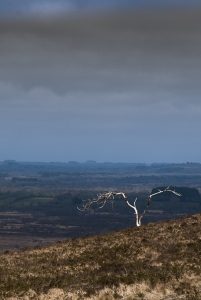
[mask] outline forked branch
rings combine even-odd
[[[138,211],[136,205],[137,197],[134,201],[134,205],[130,204],[124,192],[110,192],[99,194],[96,196],[98,197],[91,200],[90,200],[81,208],[76,208],[80,211],[84,211],[83,212],[87,211],[94,210],[94,204],[96,207],[95,209],[101,209],[105,205],[107,201],[110,201],[112,205],[112,212],[113,210],[114,197],[120,195],[118,196],[122,196],[127,205],[133,209],[136,216],[136,226],[140,226],[142,217],[144,216],[150,204],[152,198],[157,195],[166,192],[170,192],[174,194],[179,197],[182,196],[182,195],[173,190],[171,190],[168,186],[166,189],[162,190],[158,190],[158,192],[154,193],[149,195],[147,199],[147,203],[145,208],[143,212],[139,218],[139,216]]]

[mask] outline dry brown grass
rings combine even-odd
[[[0,299],[39,299],[43,300],[50,299],[69,299],[73,300],[88,299],[101,300],[120,299],[131,300],[138,299],[157,300],[164,299],[169,300],[178,299],[197,300],[201,299],[201,215],[194,215],[171,221],[154,223],[104,235],[77,239],[58,243],[51,246],[6,254],[0,255]]]

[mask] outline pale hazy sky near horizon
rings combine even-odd
[[[0,4],[0,134],[1,138],[0,161],[11,159],[22,161],[67,162],[71,160],[82,162],[89,160],[119,162],[197,162],[201,162],[201,11],[200,1],[192,1],[190,6],[188,1],[164,1],[162,6],[160,1],[126,1],[86,1],[82,0],[66,1],[3,0]]]

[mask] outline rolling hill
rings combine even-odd
[[[114,299],[135,300],[139,299],[156,300],[162,299],[166,300],[181,299],[196,300],[201,299],[201,214],[185,216],[176,220],[153,223],[110,233],[105,235],[97,235],[90,237],[68,240],[44,247],[38,247],[17,252],[10,252],[6,251],[0,255],[0,299],[39,299],[43,300],[50,299],[54,300],[69,299],[73,300],[84,299]]]

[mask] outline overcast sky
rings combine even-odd
[[[157,9],[158,7],[177,6],[181,7],[185,5],[190,6],[200,5],[200,0],[138,0],[1,0],[0,7],[0,12],[3,16],[5,14],[9,15],[12,14],[21,15],[29,13],[29,14],[48,13],[56,13],[66,11],[70,12],[75,11],[92,11],[96,10],[119,9],[129,9],[133,8],[135,9],[140,7],[143,8],[151,7]]]
[[[178,4],[182,1],[173,1],[178,7],[157,7],[159,1],[52,1],[2,0],[0,6],[0,135],[1,139],[0,154],[0,161],[7,159],[15,159],[19,161],[55,161],[66,162],[73,160],[83,162],[91,159],[101,162],[107,161],[116,162],[201,162],[201,11],[200,6],[184,7]],[[191,1],[195,4],[199,1]]]

